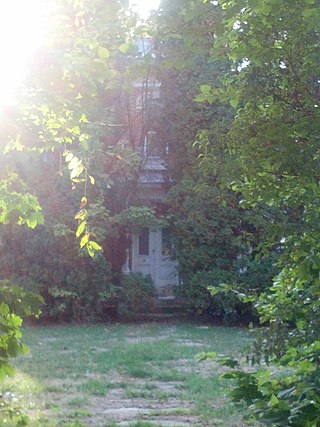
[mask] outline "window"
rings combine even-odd
[[[165,256],[171,256],[173,253],[173,248],[174,250],[171,234],[168,228],[163,228],[162,231],[162,255]]]
[[[142,110],[143,108],[143,96],[141,95],[139,95],[136,100],[136,110]]]
[[[143,149],[143,153],[144,157],[161,157],[162,155],[162,145],[159,139],[159,137],[155,131],[150,131],[146,133],[144,141]]]
[[[149,91],[143,91],[143,93],[137,97],[136,102],[136,110],[142,110],[153,105],[157,101],[159,101],[160,97],[160,89],[158,86],[157,88],[148,90]]]
[[[149,228],[146,227],[142,229],[139,235],[139,255],[149,255]]]
[[[140,38],[136,40],[137,53],[137,57],[139,57],[143,58],[143,57],[151,52],[153,45],[153,40],[150,38]]]

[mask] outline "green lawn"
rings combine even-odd
[[[24,340],[30,348],[30,353],[16,361],[16,378],[8,380],[2,392],[10,399],[20,404],[29,415],[32,427],[51,427],[55,426],[74,427],[94,426],[98,427],[129,426],[141,427],[158,426],[166,427],[201,426],[244,426],[241,415],[227,397],[228,383],[218,380],[222,369],[213,362],[197,363],[197,353],[208,350],[230,355],[238,355],[250,340],[246,331],[238,328],[208,327],[184,324],[143,324],[135,325],[54,326],[48,327],[29,327],[24,329]],[[6,422],[0,420],[0,425],[7,426]]]

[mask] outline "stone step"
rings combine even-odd
[[[167,322],[179,320],[183,320],[186,316],[184,312],[173,312],[169,313],[159,312],[153,312],[155,311],[148,313],[138,313],[134,315],[134,319],[136,320],[143,321],[148,321]]]
[[[183,301],[174,297],[165,297],[159,296],[154,298],[154,304],[152,312],[154,313],[161,314],[159,313],[166,314],[174,314],[172,315],[183,314],[185,311],[185,305]]]

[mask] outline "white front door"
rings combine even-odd
[[[140,272],[145,275],[150,274],[153,280],[154,284],[158,291],[164,290],[178,284],[177,263],[171,259],[172,251],[172,247],[167,229],[163,228],[152,228],[146,227],[141,230],[140,234],[136,235],[133,235],[132,248],[132,272]]]

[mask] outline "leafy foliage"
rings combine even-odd
[[[232,323],[247,314],[239,295],[248,293],[244,300],[251,302],[265,327],[258,332],[252,360],[278,363],[285,368],[272,375],[262,371],[234,373],[239,385],[234,397],[246,398],[256,416],[280,426],[311,426],[319,424],[318,353],[319,329],[319,157],[319,0],[223,0],[219,1],[163,1],[163,10],[151,18],[159,30],[157,77],[163,81],[163,109],[157,112],[157,130],[171,152],[170,171],[179,184],[171,192],[170,211],[185,294],[195,310],[211,312]],[[11,227],[3,235],[4,272],[11,276],[32,278],[32,285],[41,278],[39,285],[54,308],[52,316],[69,313],[77,319],[87,316],[93,304],[101,316],[104,302],[114,298],[107,259],[112,260],[113,274],[119,278],[129,227],[136,229],[155,220],[152,209],[142,207],[136,189],[141,161],[137,151],[138,141],[130,134],[133,123],[124,114],[130,103],[130,90],[138,72],[146,77],[150,70],[151,55],[137,67],[132,66],[134,53],[127,27],[136,24],[118,0],[59,2],[58,13],[54,17],[56,31],[37,60],[15,117],[16,126],[3,133],[11,136],[5,151],[9,166],[0,177],[0,222],[26,224],[32,228],[43,221],[39,203],[50,193],[48,185],[39,185],[39,175],[26,166],[32,155],[45,154],[60,176],[71,178],[75,197],[59,199],[61,190],[42,207],[51,220],[35,234],[40,241],[26,239],[26,254],[36,248],[42,263],[38,272],[26,275],[26,258],[19,264],[7,259],[21,250],[21,240],[10,240]],[[123,287],[128,295],[141,288],[147,301],[152,289],[141,277],[127,277]],[[90,261],[68,238],[75,233],[90,256],[103,248],[105,256]],[[78,222],[76,231],[60,213],[64,203]],[[50,262],[44,257],[51,251],[44,244],[55,237]],[[128,302],[131,311],[141,303],[134,294]],[[78,271],[66,274],[72,261],[78,267]],[[94,285],[90,295],[88,271]],[[141,137],[151,124],[145,123]],[[149,122],[156,116],[148,113]],[[10,244],[17,247],[9,253]],[[75,200],[82,200],[79,209]],[[212,295],[206,290],[211,284]]]
[[[55,163],[58,176],[67,175],[71,180],[74,189],[78,188],[80,204],[80,209],[75,218],[78,222],[77,235],[81,247],[86,249],[90,256],[103,249],[92,229],[92,221],[87,221],[87,211],[91,203],[95,203],[96,197],[106,197],[106,191],[113,184],[111,176],[125,165],[127,160],[125,153],[119,157],[116,146],[127,130],[123,122],[123,103],[125,89],[122,79],[126,71],[125,56],[118,48],[129,38],[127,25],[135,25],[135,19],[125,11],[126,4],[116,0],[106,2],[100,1],[65,2],[57,0],[51,19],[50,33],[45,44],[37,54],[30,74],[20,92],[19,107],[14,113],[15,126],[8,129],[6,135],[10,136],[5,150],[7,157],[14,155],[14,151],[42,154],[46,157],[49,163]],[[93,175],[99,176],[99,185],[93,189],[96,180]]]
[[[113,218],[114,223],[123,225],[133,232],[139,232],[143,227],[150,226],[158,226],[164,222],[164,221],[156,218],[156,213],[154,209],[150,207],[146,206],[131,206],[125,209]]]
[[[105,307],[108,301],[113,299],[114,287],[111,283],[112,277],[109,265],[103,256],[96,256],[93,260],[84,252],[80,252],[71,229],[63,228],[62,224],[53,226],[48,223],[34,231],[22,230],[12,226],[4,228],[1,233],[1,270],[14,281],[18,281],[25,289],[40,292],[46,303],[43,309],[42,318],[46,320],[73,321],[81,322],[86,321],[101,320],[108,317]]]
[[[10,211],[1,210],[5,219],[10,217],[33,227],[43,222],[38,201],[42,207],[46,223],[32,234],[16,227],[2,228],[0,232],[1,269],[4,275],[20,283],[27,289],[37,289],[47,301],[43,316],[46,320],[81,321],[101,320],[109,317],[107,306],[114,305],[115,285],[119,284],[127,240],[128,231],[145,224],[157,221],[151,208],[139,206],[135,191],[141,159],[137,146],[131,142],[126,115],[133,81],[137,78],[132,62],[131,29],[136,23],[134,17],[128,12],[126,2],[97,0],[80,2],[58,1],[52,17],[52,31],[43,49],[37,52],[32,71],[21,91],[18,107],[9,112],[3,131],[2,143],[6,145],[1,159],[6,166],[3,182],[11,192],[8,204],[3,196],[2,202]],[[38,198],[25,193],[30,187]],[[131,49],[128,54],[123,50],[124,42]],[[79,240],[80,251],[74,241],[74,233]],[[13,200],[14,195],[19,196],[19,207]],[[83,252],[96,257],[93,262]],[[17,192],[18,184],[22,187],[21,194]]]
[[[238,168],[234,164],[232,155],[226,150],[224,137],[232,122],[234,110],[226,100],[213,95],[213,87],[219,92],[224,90],[221,78],[231,68],[229,59],[212,58],[212,46],[215,41],[215,32],[221,26],[222,10],[211,2],[195,1],[177,1],[162,2],[162,10],[154,19],[159,27],[160,49],[162,55],[157,64],[162,83],[162,102],[164,106],[158,119],[166,131],[165,138],[170,141],[168,158],[170,174],[176,181],[167,200],[169,207],[169,220],[174,240],[175,256],[179,263],[179,274],[182,281],[178,293],[184,296],[192,312],[216,321],[221,321],[231,324],[253,321],[254,315],[249,304],[245,306],[235,293],[211,296],[207,288],[222,283],[230,283],[243,292],[256,293],[270,284],[275,271],[272,260],[272,250],[256,260],[256,247],[266,228],[267,221],[274,218],[274,213],[267,209],[256,210],[252,208],[245,210],[239,204],[242,195],[231,192],[226,183]]]
[[[43,301],[41,297],[33,292],[27,292],[7,280],[1,280],[0,283],[0,372],[0,383],[7,376],[13,374],[13,368],[10,364],[10,359],[28,352],[28,348],[22,342],[22,337],[21,326],[24,317],[39,316]],[[22,414],[18,405],[7,399],[7,395],[0,395],[0,415],[2,420],[9,419],[18,426],[26,425],[27,421],[27,417]]]
[[[5,376],[13,373],[13,369],[9,364],[9,359],[23,353],[27,352],[27,348],[21,341],[22,334],[20,328],[23,317],[38,316],[43,302],[42,298],[38,295],[32,292],[27,292],[13,284],[7,280],[0,280],[0,292],[1,300],[0,311],[1,339],[0,376],[2,380]]]
[[[318,368],[314,362],[319,357],[319,342],[315,341],[310,347],[301,348],[297,350],[292,347],[280,358],[278,367],[271,366],[267,369],[262,367],[251,372],[244,370],[238,361],[228,357],[222,357],[213,352],[200,355],[202,360],[209,358],[217,360],[223,365],[232,369],[221,375],[222,378],[236,381],[231,394],[235,402],[244,402],[250,407],[250,415],[249,419],[258,418],[260,422],[277,426],[283,426],[287,425],[298,427],[316,426],[319,422],[319,408],[318,395],[319,391]]]
[[[102,246],[96,242],[98,234],[102,241],[109,235],[115,235],[105,205],[107,191],[112,183],[110,175],[116,176],[121,169],[123,175],[137,169],[138,161],[131,151],[119,157],[117,144],[123,133],[113,131],[113,125],[122,118],[117,112],[121,110],[119,93],[123,93],[120,62],[122,55],[119,48],[129,37],[126,26],[129,21],[134,25],[134,19],[124,11],[122,1],[98,1],[57,1],[52,17],[51,33],[43,47],[36,53],[30,74],[19,92],[19,103],[3,112],[0,138],[1,150],[0,195],[0,223],[7,225],[0,229],[1,275],[23,285],[24,291],[8,284],[1,291],[1,328],[3,332],[0,338],[0,377],[10,372],[9,359],[26,350],[20,341],[22,317],[36,313],[36,302],[42,300],[27,289],[40,291],[47,304],[44,311],[45,319],[87,321],[109,318],[108,306],[114,295],[109,262],[100,254]],[[18,414],[18,410],[2,399],[1,405],[13,419]],[[80,247],[86,250],[90,256],[97,255],[94,261],[89,258],[73,242],[74,233],[80,240]],[[13,224],[26,225],[32,229],[41,224],[34,233]],[[76,215],[77,230],[72,222],[79,199],[81,204]],[[92,170],[99,175],[99,184],[94,188],[95,180]],[[26,420],[19,416],[16,421],[21,426]],[[66,180],[66,176],[71,180],[73,193]]]
[[[6,224],[13,222],[20,224],[20,225],[25,224],[30,228],[34,228],[39,224],[43,224],[44,220],[41,212],[41,208],[37,199],[34,195],[27,192],[24,183],[20,180],[16,174],[12,173],[0,180],[0,224]]]
[[[144,314],[152,311],[154,303],[154,297],[155,291],[151,276],[145,276],[140,273],[132,273],[130,274],[124,275],[121,283],[118,296],[119,300],[119,314],[127,318],[132,318],[136,314]]]
[[[209,102],[217,100],[228,101],[236,110],[233,120],[223,136],[226,146],[233,157],[234,173],[229,182],[233,190],[241,193],[242,205],[251,207],[267,205],[278,210],[284,219],[281,223],[271,220],[268,229],[268,237],[260,247],[264,250],[273,246],[279,252],[278,263],[281,270],[270,289],[262,293],[255,303],[260,319],[268,328],[257,331],[258,336],[252,358],[283,365],[283,369],[272,374],[262,368],[252,373],[238,371],[232,375],[238,385],[234,392],[236,399],[246,399],[256,417],[277,426],[315,426],[319,424],[319,389],[317,378],[319,363],[317,352],[319,333],[318,303],[319,299],[319,271],[317,259],[319,230],[317,218],[319,211],[319,163],[318,159],[319,143],[319,99],[318,63],[316,59],[319,55],[319,4],[317,0],[295,1],[220,1],[224,16],[223,26],[218,29],[212,57],[231,61],[230,71],[221,79],[222,87],[217,88],[212,86],[200,89],[199,98]],[[204,156],[203,163],[207,171],[212,170],[211,146],[202,144]]]
[[[227,324],[248,323],[256,319],[256,313],[249,304],[244,304],[239,295],[244,294],[251,294],[255,295],[268,287],[277,270],[274,264],[275,254],[270,253],[261,258],[255,258],[255,253],[251,250],[256,244],[256,236],[259,229],[252,224],[256,214],[237,207],[237,196],[206,185],[203,190],[194,189],[192,182],[182,182],[172,189],[170,200],[174,233],[174,240],[182,283],[178,291],[186,298],[190,307],[198,314],[216,321],[222,321]],[[230,284],[234,291],[212,294],[207,288],[218,286],[222,283]]]

